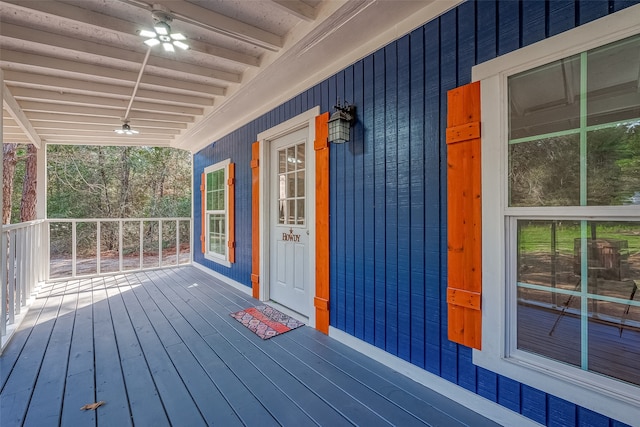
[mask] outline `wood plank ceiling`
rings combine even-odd
[[[413,1],[395,0],[204,0],[177,1],[123,0],[3,0],[0,4],[0,65],[3,75],[3,142],[46,144],[153,145],[196,150],[266,110],[275,106],[332,73],[339,57],[362,57],[376,47],[368,42],[431,4],[432,0]],[[147,47],[138,33],[143,29],[153,29],[153,10],[163,10],[172,16],[171,30],[186,35],[190,50],[168,53],[159,46],[151,48],[146,62]],[[141,133],[133,136],[118,136],[113,130],[121,127],[127,111],[131,127]],[[456,2],[441,2],[438,12]]]

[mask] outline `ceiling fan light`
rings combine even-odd
[[[154,38],[152,38],[145,40],[144,43],[149,46],[152,47],[157,45],[161,43],[160,42],[158,39]]]
[[[135,135],[139,133],[137,130],[131,129],[129,124],[127,123],[123,123],[122,127],[114,130],[114,132],[120,135]]]
[[[170,43],[165,42],[164,44],[163,42],[163,47],[165,51],[170,52],[175,52],[174,46]]]
[[[154,26],[154,28],[155,32],[159,35],[169,35],[170,33],[170,29],[169,25],[164,22],[160,21],[162,22],[157,22]]]
[[[173,44],[179,48],[184,49],[182,50],[186,50],[190,47],[187,44],[180,41],[174,41]]]
[[[154,31],[146,30],[140,30],[139,35],[143,37],[150,38],[154,38],[156,37],[156,33]]]
[[[170,36],[173,40],[182,41],[186,40],[186,37],[181,33],[171,33]]]

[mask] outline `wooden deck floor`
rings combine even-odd
[[[320,333],[306,326],[264,342],[228,315],[259,302],[192,267],[178,268],[48,284],[44,287],[22,325],[0,359],[0,425],[4,426],[169,426],[234,425],[263,426],[421,425],[438,426],[488,426],[496,424]],[[80,411],[82,405],[102,400],[107,403],[95,411]]]

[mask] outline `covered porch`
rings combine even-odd
[[[1,425],[71,426],[182,425],[370,425],[488,426],[497,424],[307,326],[264,341],[231,317],[230,313],[261,303],[193,266],[179,266],[174,268],[122,273],[99,277],[44,283],[30,310],[0,358]],[[106,402],[94,411],[79,410],[83,405],[100,401]]]

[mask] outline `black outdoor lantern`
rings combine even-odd
[[[328,122],[328,141],[334,143],[339,144],[347,142],[350,140],[350,130],[351,124],[354,120],[355,116],[355,106],[348,104],[346,101],[344,105],[341,105],[339,100],[335,107],[335,111],[331,116]]]

